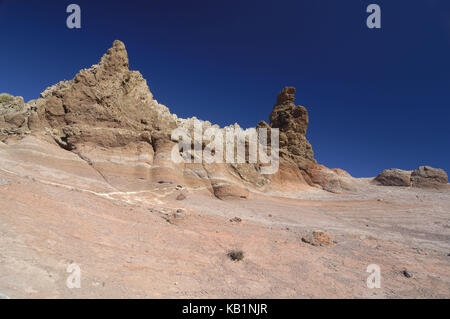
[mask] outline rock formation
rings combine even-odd
[[[295,87],[286,87],[279,94],[270,117],[270,125],[262,120],[257,127],[276,128],[280,130],[280,164],[278,172],[272,175],[262,175],[260,163],[251,163],[246,159],[243,163],[229,164],[184,163],[176,164],[171,159],[171,150],[177,141],[172,140],[170,134],[177,126],[192,131],[196,118],[182,119],[171,113],[167,107],[158,103],[149,89],[146,81],[139,72],[129,70],[128,54],[123,43],[116,40],[99,62],[88,69],[81,70],[72,80],[60,82],[42,92],[38,99],[24,103],[22,98],[5,95],[0,95],[0,139],[5,141],[14,137],[19,138],[32,134],[43,140],[50,138],[61,147],[76,154],[99,172],[114,188],[130,191],[143,190],[149,182],[168,182],[206,188],[218,198],[248,198],[250,188],[261,191],[280,190],[299,190],[317,187],[336,193],[354,190],[353,178],[346,172],[329,169],[315,162],[313,150],[306,137],[309,120],[306,107],[295,105]],[[202,122],[203,128],[219,127],[208,122]],[[240,127],[236,124],[230,128]]]
[[[8,94],[0,94],[0,141],[4,139],[8,136],[22,136],[28,133],[30,133],[28,120],[30,113],[30,109],[24,102],[23,97],[15,97]]]
[[[427,188],[433,188],[438,189],[447,187],[448,181],[448,176],[444,170],[427,166],[422,166],[413,171],[407,171],[399,169],[389,169],[385,170],[376,177],[374,181],[383,186],[397,186]]]
[[[410,186],[411,182],[410,180],[411,176],[411,171],[407,171],[399,169],[388,169],[386,170],[385,170],[381,173],[375,178],[375,181],[385,186],[403,186],[407,187]]]
[[[412,186],[416,187],[429,188],[440,188],[447,187],[448,181],[448,175],[443,169],[433,168],[429,166],[421,166],[412,172],[411,177],[411,182]]]

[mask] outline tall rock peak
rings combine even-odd
[[[295,99],[295,95],[296,91],[295,87],[286,87],[282,89],[282,91],[278,94],[277,99],[277,105],[294,103]]]
[[[99,65],[106,69],[110,69],[118,71],[124,71],[128,70],[129,66],[129,62],[128,55],[125,45],[121,40],[115,40],[112,47],[104,54],[101,60]]]
[[[308,113],[305,107],[294,105],[296,88],[292,87],[284,87],[277,97],[277,101],[270,115],[270,121],[271,127],[280,129],[280,148],[285,150],[292,155],[300,157],[304,159],[314,160],[314,154],[311,146],[306,137],[307,128],[309,123]]]

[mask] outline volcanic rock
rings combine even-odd
[[[411,171],[407,171],[393,168],[394,169],[389,169],[385,170],[377,176],[374,180],[384,186],[404,186],[409,187],[411,183],[410,181],[411,175]]]
[[[443,169],[433,168],[429,166],[421,166],[412,172],[411,177],[411,182],[413,187],[430,188],[442,188],[447,186],[448,182],[448,175]]]
[[[268,152],[271,152],[270,130],[274,128],[280,129],[280,154],[278,171],[272,175],[261,174],[262,163],[250,163],[248,159],[248,137],[243,141],[246,146],[246,157],[242,163],[176,163],[172,161],[172,151],[178,141],[171,139],[171,132],[178,127],[186,128],[192,135],[195,123],[201,123],[203,131],[210,127],[219,128],[223,133],[227,129],[240,129],[239,125],[235,124],[221,129],[207,121],[200,121],[196,118],[182,119],[171,113],[167,107],[157,102],[148,87],[146,81],[139,72],[129,70],[128,54],[123,43],[116,40],[111,48],[104,54],[99,63],[80,71],[72,80],[59,82],[43,91],[38,99],[24,103],[23,99],[5,94],[0,95],[0,142],[13,138],[21,139],[32,133],[38,139],[49,142],[49,138],[62,148],[72,152],[94,169],[114,188],[126,191],[141,191],[148,188],[148,183],[166,180],[176,184],[205,188],[219,199],[238,198],[248,198],[250,190],[266,191],[271,189],[278,190],[302,190],[315,187],[334,192],[342,192],[354,189],[352,177],[340,171],[332,171],[316,163],[311,145],[306,138],[309,121],[306,107],[294,105],[296,88],[286,86],[279,94],[270,117],[270,125],[262,120],[257,127],[268,129]],[[205,148],[207,141],[200,147]]]
[[[319,230],[315,231],[314,231],[310,234],[308,234],[302,237],[302,241],[311,245],[316,246],[327,246],[332,244],[333,242],[332,238],[325,232]]]
[[[294,105],[296,88],[292,87],[286,87],[278,94],[277,101],[270,115],[270,124],[272,128],[278,128],[280,131],[280,149],[286,150],[295,157],[301,157],[315,163],[314,157],[314,153],[312,149],[311,144],[307,141],[306,136],[307,129],[309,122],[308,113],[305,107]]]

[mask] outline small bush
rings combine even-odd
[[[227,254],[230,259],[234,261],[241,261],[244,257],[244,252],[240,250],[233,250],[229,252]]]

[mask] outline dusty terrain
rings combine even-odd
[[[170,183],[151,183],[145,191],[123,192],[110,185],[97,171],[73,153],[30,137],[16,143],[0,145],[0,293],[11,298],[112,298],[116,297],[163,298],[448,298],[450,294],[450,190],[432,190],[404,187],[373,186],[371,179],[357,179],[358,191],[345,194],[335,194],[320,190],[299,191],[281,199],[276,193],[263,195],[254,192],[246,199],[219,200],[202,188],[181,187]],[[336,242],[329,246],[313,246],[301,241],[302,235],[318,229],[327,232]],[[81,267],[81,288],[68,289],[66,285],[67,265],[75,263]],[[368,264],[378,264],[381,268],[381,289],[366,288],[367,269]],[[245,259],[233,262],[226,256],[230,249],[242,249]],[[414,277],[406,278],[402,272],[406,268]],[[183,200],[175,200],[180,192],[187,197]],[[241,222],[229,220],[235,217],[242,218]]]
[[[116,40],[101,58],[99,63],[81,71],[71,80],[61,82],[43,91],[37,99],[26,102],[22,98],[0,93],[0,298],[373,298],[450,298],[450,193],[447,172],[424,165],[413,171],[387,169],[376,178],[359,179],[340,169],[330,169],[316,162],[312,147],[306,137],[309,120],[307,109],[294,103],[296,89],[290,86],[281,89],[267,123],[261,120],[257,126],[270,132],[269,152],[279,158],[279,169],[273,174],[264,174],[266,162],[250,162],[250,137],[235,137],[245,148],[240,163],[175,163],[172,155],[193,155],[179,149],[179,137],[172,135],[174,129],[182,128],[196,136],[195,125],[200,122],[204,129],[215,127],[221,135],[228,129],[239,130],[237,123],[224,129],[205,121],[179,118],[155,100],[140,72],[129,70],[128,55],[124,43]],[[368,266],[373,264],[381,267],[381,288],[369,289],[366,284]],[[81,288],[67,287],[68,267],[75,264],[81,269]],[[243,253],[244,259],[233,261],[228,254],[234,250]],[[279,130],[279,153],[277,148],[271,133]],[[201,150],[207,150],[206,140],[197,144]]]

